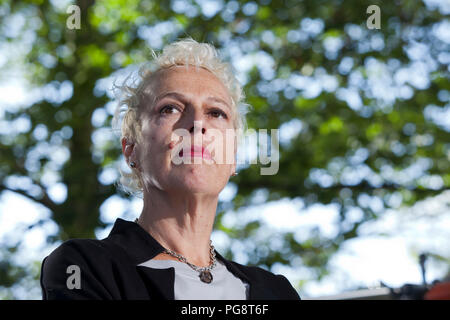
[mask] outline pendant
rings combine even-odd
[[[211,275],[210,271],[205,270],[207,271],[201,271],[199,276],[201,281],[209,284],[210,283],[212,282],[213,278],[212,273]]]

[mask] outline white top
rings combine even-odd
[[[160,269],[175,268],[174,296],[175,300],[246,300],[248,297],[249,284],[245,282],[233,275],[219,259],[216,266],[210,271],[213,277],[212,282],[208,284],[201,281],[199,277],[199,273],[183,262],[172,260],[155,260],[151,259],[139,265],[141,266]]]

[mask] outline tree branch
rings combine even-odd
[[[30,195],[24,190],[9,188],[2,184],[0,184],[0,193],[4,191],[4,190],[11,191],[26,197],[27,198],[43,205],[53,212],[56,210],[57,206],[49,197],[47,193],[44,190],[41,185],[38,185],[41,189],[43,196],[40,200]]]

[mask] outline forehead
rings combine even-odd
[[[188,67],[179,65],[164,69],[159,70],[153,75],[149,85],[151,87],[155,97],[163,93],[174,91],[194,97],[205,96],[213,96],[226,101],[231,107],[231,97],[225,85],[213,73],[206,69],[201,67],[190,66]]]

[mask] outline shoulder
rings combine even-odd
[[[57,265],[71,263],[83,263],[93,258],[98,261],[100,259],[102,260],[110,258],[109,249],[105,243],[100,240],[88,239],[72,239],[64,242],[51,252],[44,260],[47,268]]]
[[[104,277],[108,275],[112,260],[108,244],[100,240],[88,239],[72,239],[64,242],[43,259],[41,267],[40,282],[44,299],[58,299],[83,298],[83,296],[75,296],[75,294],[85,294],[85,298],[104,298],[108,297],[108,293],[104,289]],[[79,285],[83,290],[72,290],[71,286],[68,282],[72,281],[75,287],[79,286],[75,283],[78,276],[81,279]]]
[[[286,277],[280,274],[276,274],[260,267],[252,266],[246,266],[233,261],[228,261],[246,275],[254,285],[270,287],[271,290],[277,293],[278,296],[283,299],[300,299],[300,298],[297,292]]]

